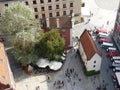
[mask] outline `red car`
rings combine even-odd
[[[117,51],[111,51],[105,55],[107,56],[106,57],[112,56],[116,56],[120,53]]]
[[[4,38],[0,38],[0,42],[5,42],[7,40]]]
[[[108,33],[107,30],[101,29],[97,30],[96,33],[97,35],[99,32],[104,33],[108,34],[106,33]]]
[[[101,43],[106,42],[111,43],[111,39],[107,38],[99,38],[98,41],[98,43]]]

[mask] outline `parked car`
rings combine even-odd
[[[109,34],[100,32],[97,34],[98,39],[99,38],[105,38],[109,36]]]
[[[111,51],[107,53],[106,56],[106,57],[115,56],[116,56],[120,53],[117,51]]]
[[[108,33],[107,30],[103,29],[100,29],[96,31],[96,34],[99,34],[101,32],[102,33],[106,33],[107,34]]]
[[[7,40],[4,38],[0,38],[0,42],[5,42]]]
[[[114,46],[113,45],[113,43],[103,42],[101,45],[102,48],[106,48]]]
[[[116,51],[118,49],[114,47],[108,47],[106,50],[107,52],[112,51]]]
[[[107,38],[99,38],[98,41],[98,43],[101,43],[106,42],[111,43],[111,39]]]

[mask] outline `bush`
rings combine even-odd
[[[56,61],[60,61],[61,57],[60,59],[60,55],[55,55],[54,58]]]
[[[92,71],[85,71],[85,73],[88,77],[89,76],[95,75],[100,73],[100,71],[90,70]]]

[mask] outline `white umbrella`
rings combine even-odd
[[[51,61],[49,65],[50,69],[57,70],[61,68],[62,67],[62,63],[60,62],[55,61]]]
[[[46,68],[44,67],[49,66],[49,61],[46,59],[42,59],[44,58],[40,59],[39,60],[36,64],[40,67]]]

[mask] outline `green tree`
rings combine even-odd
[[[20,3],[14,4],[14,3],[5,9],[5,11],[2,16],[2,22],[0,24],[0,30],[3,34],[4,33],[15,35],[16,33],[25,30],[23,31],[32,30],[36,30],[34,29],[38,30],[40,29],[40,25],[38,20],[36,18],[35,20],[34,13],[33,9],[30,8],[22,3],[18,2]]]
[[[34,48],[36,43],[38,40],[38,35],[40,38],[40,30],[41,30],[39,21],[36,19],[35,19],[33,10],[27,6],[22,3],[18,2],[20,3],[14,4],[13,4],[7,8],[5,10],[4,14],[2,16],[2,22],[0,24],[0,30],[2,33],[6,33],[11,35],[11,40],[10,40],[13,46],[14,46],[13,53],[15,57],[16,61],[22,64],[22,66],[25,66],[30,63],[35,63],[38,58],[38,57],[35,53],[35,48]]]
[[[17,61],[17,62],[21,63],[22,66],[26,66],[27,64],[34,63],[38,60],[38,57],[36,53],[35,52],[35,45],[37,41],[36,37],[35,36],[31,31],[26,31],[28,32],[21,32],[17,33],[17,34],[14,39],[14,48],[13,53],[15,57],[15,58]]]
[[[38,56],[42,57],[47,58],[50,60],[58,60],[56,61],[60,60],[60,58],[63,52],[65,44],[65,42],[64,38],[61,37],[60,34],[57,29],[54,29],[50,30],[51,31],[45,33],[42,35],[42,39],[40,40],[36,46],[36,49]]]

